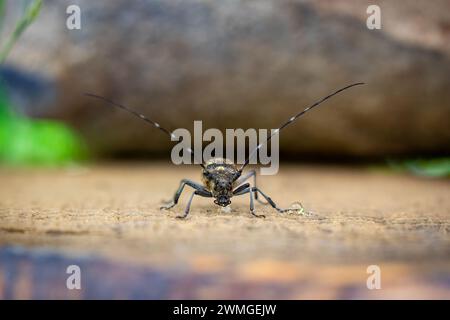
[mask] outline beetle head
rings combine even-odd
[[[224,207],[228,206],[231,202],[230,199],[232,196],[232,184],[230,180],[222,177],[216,177],[213,182],[213,188],[212,193],[215,198],[214,203],[220,206]]]
[[[228,196],[224,195],[218,195],[214,201],[214,203],[220,206],[224,207],[228,206],[231,202],[230,198]]]

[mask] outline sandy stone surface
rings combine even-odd
[[[257,211],[266,215],[265,219],[252,218],[248,209],[249,197],[232,198],[231,212],[223,212],[207,198],[194,199],[190,216],[184,222],[174,218],[184,210],[188,194],[184,194],[179,205],[166,213],[158,209],[163,200],[170,198],[182,177],[199,180],[200,170],[195,167],[175,167],[165,163],[145,164],[130,163],[118,165],[109,164],[71,169],[0,169],[0,297],[133,298],[432,298],[450,298],[450,181],[418,178],[374,168],[282,165],[279,175],[258,177],[259,186],[283,208],[301,200],[309,215],[280,214],[266,206],[257,205]],[[62,290],[48,290],[26,278],[40,267],[52,270],[66,261],[80,261],[89,270],[92,283],[85,292],[75,296]],[[155,280],[144,273],[150,269],[172,279],[162,284],[170,284],[169,289],[155,292],[153,286],[136,289],[137,284]],[[366,286],[367,275],[366,268],[370,265],[379,265],[382,273],[382,290],[368,290]],[[114,283],[107,292],[99,290],[104,279]],[[55,285],[53,274],[47,274],[46,279],[35,280]],[[91,268],[106,262],[108,272]],[[58,256],[57,262],[47,256],[49,252]],[[203,277],[211,277],[214,281],[202,281]],[[15,270],[17,276],[11,277],[10,270]]]

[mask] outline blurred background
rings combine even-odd
[[[23,298],[266,298],[449,298],[450,236],[449,203],[450,148],[450,2],[417,0],[393,1],[373,0],[134,0],[0,0],[0,299]],[[173,193],[181,178],[199,178],[198,166],[172,166],[169,153],[173,145],[165,135],[124,112],[84,96],[86,92],[102,95],[147,115],[170,130],[181,128],[192,129],[194,120],[203,120],[203,128],[275,128],[300,110],[337,89],[354,82],[367,83],[333,98],[282,132],[280,137],[281,169],[278,175],[261,179],[263,189],[283,206],[300,199],[311,216],[278,216],[265,206],[257,207],[267,216],[266,220],[250,218],[247,198],[235,201],[230,215],[217,211],[209,199],[198,200],[188,221],[172,219],[185,205],[163,215],[157,207]],[[70,264],[80,265],[83,271],[83,291],[67,291],[65,267]],[[368,264],[381,264],[385,291],[367,290],[366,283]],[[378,5],[381,10],[381,29],[370,30],[366,25],[368,5]],[[81,30],[67,28],[68,6],[77,4],[81,11]]]
[[[292,1],[203,1],[57,1],[47,0],[15,41],[14,45],[3,59],[0,75],[2,86],[2,160],[11,163],[55,163],[90,158],[167,158],[172,145],[165,136],[125,114],[82,96],[86,92],[93,92],[130,106],[151,117],[168,128],[192,128],[194,120],[203,120],[204,128],[274,128],[301,109],[334,90],[349,83],[364,81],[367,85],[337,97],[283,133],[280,140],[282,159],[296,161],[311,159],[323,161],[437,158],[448,156],[450,149],[450,76],[450,22],[448,1],[434,1],[431,5],[424,1]],[[4,46],[22,20],[31,1],[2,1],[2,42]],[[81,9],[81,30],[66,28],[66,7],[76,3]],[[381,30],[366,28],[367,8],[372,3],[381,7]],[[433,164],[448,167],[448,161],[434,159]],[[18,116],[23,120],[6,131],[6,125],[14,124]]]

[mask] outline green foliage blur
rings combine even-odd
[[[65,125],[56,121],[44,120],[32,120],[18,115],[14,113],[6,98],[5,94],[0,93],[0,162],[10,165],[33,165],[56,166],[74,163],[86,159],[86,149],[81,138]]]
[[[87,154],[85,145],[80,137],[64,124],[56,121],[44,120],[36,120],[30,119],[16,113],[15,108],[11,105],[6,93],[0,81],[0,163],[11,165],[33,165],[56,166],[70,164],[85,159]],[[0,47],[0,64],[4,63],[8,55],[20,36],[32,23],[38,16],[42,4],[42,0],[32,0],[25,8],[23,15],[16,24],[12,33],[3,46],[3,42]],[[0,32],[3,28],[4,20],[6,9],[6,4],[4,0],[0,0]]]
[[[388,165],[396,171],[406,171],[418,176],[429,177],[433,178],[446,177],[450,177],[450,157],[441,157],[443,158],[420,159],[394,160],[388,160]]]

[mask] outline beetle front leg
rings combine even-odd
[[[260,218],[265,218],[265,216],[263,215],[258,215],[254,213],[254,209],[253,192],[254,192],[250,186],[249,182],[240,186],[233,191],[233,195],[242,195],[248,193],[250,197],[250,211],[253,216]]]
[[[191,187],[200,192],[204,193],[208,192],[209,193],[203,186],[193,181],[187,179],[183,179],[182,181],[181,179],[180,185],[175,194],[172,201],[170,202],[166,205],[160,207],[160,209],[169,209],[173,207],[177,204],[185,186],[186,185],[190,186]]]
[[[212,197],[212,194],[208,191],[199,190],[195,190],[191,195],[185,209],[185,211],[183,215],[177,216],[178,219],[183,219],[187,217],[190,211],[191,204],[193,199],[195,195],[198,195],[204,197]]]
[[[253,177],[253,185],[257,188],[256,175],[257,177],[256,170],[253,169],[245,175],[241,177],[236,181],[236,185],[239,185],[245,182],[252,177]],[[268,203],[263,201],[259,199],[258,194],[258,192],[254,192],[254,196],[255,200],[262,204],[267,205]]]
[[[248,191],[250,198],[250,211],[252,215],[258,218],[265,218],[265,215],[258,215],[254,213],[254,208],[253,195],[253,191],[252,193],[249,189],[249,193]],[[256,192],[255,193],[256,195]]]
[[[176,217],[176,218],[180,219],[184,219],[188,216],[190,209],[191,204],[194,196],[195,196],[197,191],[194,191],[191,195],[185,209],[184,214]]]

